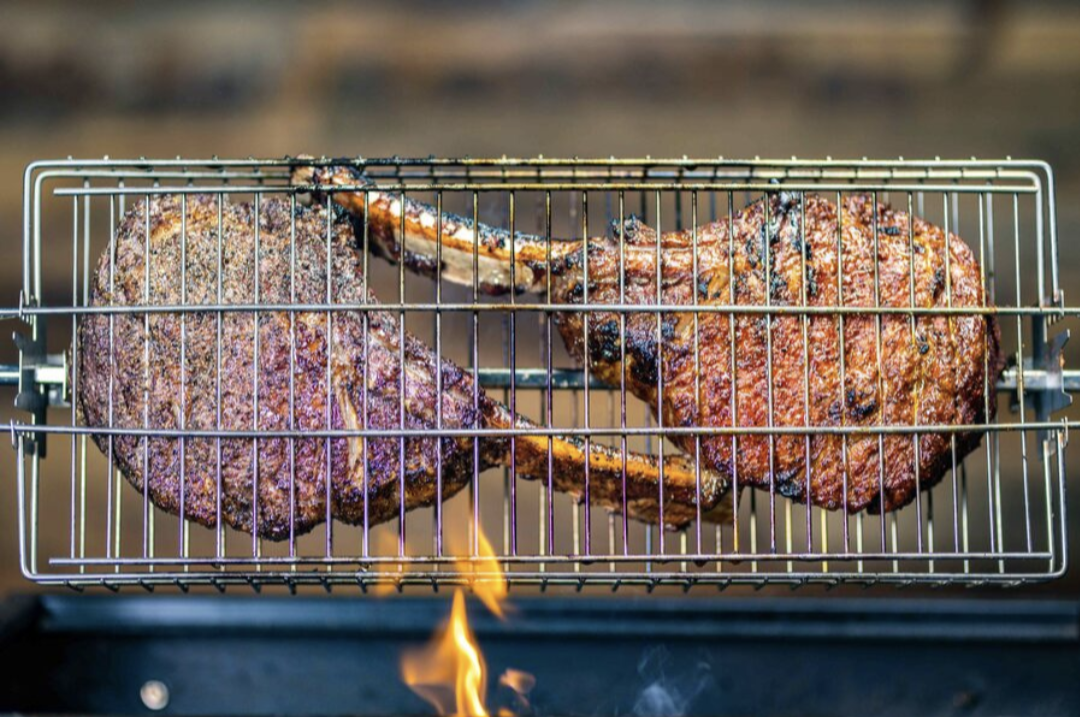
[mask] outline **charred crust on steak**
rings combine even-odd
[[[440,265],[435,258],[427,254],[409,251],[405,251],[405,258],[406,266],[416,273],[426,276],[433,279],[438,277],[440,270]],[[446,261],[441,264],[442,269],[446,269]]]
[[[812,266],[806,266],[806,295],[808,299],[816,298],[818,294],[818,288],[816,278],[816,269]]]
[[[943,267],[937,267],[934,272],[931,285],[931,293],[935,299],[939,298],[943,289],[945,288],[945,273]]]
[[[599,322],[595,329],[591,331],[589,336],[590,358],[593,363],[612,362],[621,360],[620,323],[613,319],[607,321]]]
[[[553,274],[557,274],[561,275],[567,272],[575,271],[584,264],[584,252],[579,250],[571,252],[565,256],[561,262],[559,262],[557,271],[553,270]]]
[[[785,278],[778,273],[772,273],[770,283],[770,296],[772,301],[777,302],[783,301],[788,288]]]
[[[661,335],[661,339],[664,344],[671,342],[676,337],[677,318],[670,314],[662,316],[660,329]]]
[[[656,235],[654,230],[646,224],[638,214],[632,212],[621,224],[617,218],[610,221],[610,234],[617,244],[620,239],[625,243],[631,245],[643,245],[655,242]]]
[[[805,487],[801,481],[802,471],[798,469],[788,469],[790,470],[781,471],[776,474],[774,483],[776,491],[784,497],[792,499],[796,499],[803,496]]]
[[[633,380],[646,385],[656,385],[659,376],[658,367],[657,344],[655,338],[655,331],[651,336],[648,332],[634,331],[628,333],[626,338],[627,344],[627,356],[630,361],[630,372]]]
[[[848,412],[849,416],[856,421],[861,421],[873,415],[877,412],[877,402],[873,394],[868,392],[849,388],[846,393],[846,397]]]

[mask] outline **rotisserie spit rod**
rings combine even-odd
[[[164,196],[131,207],[99,262],[93,280],[91,305],[116,310],[84,315],[78,326],[77,399],[83,422],[93,430],[97,445],[154,505],[210,527],[222,521],[238,529],[272,539],[287,539],[332,518],[353,524],[375,524],[441,500],[454,495],[481,469],[513,463],[519,476],[552,482],[554,489],[588,497],[592,503],[650,522],[659,522],[661,464],[651,456],[619,452],[609,447],[535,433],[537,426],[486,395],[467,373],[403,330],[396,314],[362,307],[378,304],[364,283],[363,254],[356,248],[348,219],[273,198],[250,204],[219,202],[213,195]],[[731,519],[726,480],[677,456],[663,462],[664,524],[683,526],[700,512],[715,520]],[[453,431],[514,428],[535,431],[515,437],[454,435]],[[285,310],[281,307],[345,304],[352,310]],[[228,431],[258,431],[263,437],[229,436]],[[380,435],[342,436],[331,431],[366,431]],[[326,436],[302,435],[330,429]]]
[[[942,477],[980,443],[978,428],[996,414],[994,379],[1000,368],[999,332],[984,290],[980,266],[970,248],[959,238],[863,193],[834,198],[778,190],[742,209],[729,206],[728,218],[680,231],[658,232],[633,216],[612,223],[610,234],[581,241],[553,241],[474,223],[396,193],[381,191],[353,167],[296,167],[293,184],[332,191],[333,200],[355,216],[375,251],[422,274],[435,272],[436,245],[441,243],[442,278],[472,284],[475,251],[481,289],[491,293],[552,290],[551,300],[569,309],[556,314],[558,328],[572,355],[612,386],[621,386],[651,404],[665,426],[756,428],[759,433],[672,436],[682,449],[739,486],[752,485],[829,509],[890,510],[903,506]],[[937,309],[940,313],[882,313],[874,307]],[[581,305],[623,305],[620,311],[572,309]],[[863,430],[881,426],[906,427],[907,431],[886,434]],[[769,433],[774,427],[807,427],[807,432]],[[657,304],[686,311],[650,311]]]

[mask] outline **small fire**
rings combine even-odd
[[[528,695],[535,686],[536,678],[530,673],[512,668],[507,668],[499,679],[499,684],[508,688],[514,692],[519,707],[525,710],[530,708]],[[504,717],[515,714],[510,710],[503,707],[500,711],[500,717]]]
[[[440,715],[459,715],[463,717],[486,717],[488,713],[485,708],[486,692],[486,664],[467,620],[464,597],[460,589],[454,592],[451,616],[427,646],[407,652],[402,656],[401,669],[404,682],[415,692],[434,706]]]
[[[489,713],[486,708],[487,676],[486,662],[468,622],[464,593],[459,589],[454,592],[450,617],[438,630],[427,646],[404,652],[401,662],[402,679],[414,692],[433,705],[439,715],[456,715],[464,717],[487,717]],[[477,528],[478,548],[476,560],[458,560],[455,567],[461,572],[476,572],[481,578],[473,584],[474,592],[493,614],[503,620],[508,612],[506,602],[508,589],[494,551],[483,532]],[[535,678],[529,673],[511,668],[500,675],[499,684],[514,691],[519,708],[529,709],[527,694],[535,684]],[[498,716],[513,715],[512,711],[501,707]]]
[[[473,592],[497,618],[505,620],[506,614],[505,602],[508,595],[508,588],[501,568],[495,557],[495,552],[482,530],[477,529],[477,541],[478,545],[477,560],[473,561],[460,560],[456,562],[455,566],[461,573],[474,572],[486,577],[473,583]]]

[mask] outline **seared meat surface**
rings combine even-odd
[[[442,243],[443,278],[471,284],[473,253],[479,254],[480,282],[487,292],[544,291],[550,280],[554,303],[685,306],[734,305],[756,308],[749,312],[563,312],[557,315],[558,328],[572,354],[613,387],[622,386],[651,405],[665,427],[757,427],[761,434],[700,436],[700,460],[740,486],[753,485],[828,509],[891,510],[907,504],[921,490],[936,483],[981,440],[981,432],[901,434],[828,434],[833,427],[981,425],[996,411],[994,381],[1001,366],[998,327],[991,313],[911,315],[874,312],[873,307],[987,308],[980,267],[970,248],[959,238],[898,210],[863,195],[845,195],[839,207],[824,197],[776,192],[719,221],[689,230],[660,234],[634,217],[612,225],[610,235],[577,242],[555,241],[505,231],[448,215],[438,217],[431,206],[383,192],[339,192],[332,197],[360,219],[367,212],[369,237],[380,253],[421,273],[432,272],[436,245]],[[295,184],[374,186],[352,168],[296,169]],[[826,313],[769,315],[768,307],[824,307]],[[820,433],[769,434],[769,427],[823,427]],[[698,438],[682,435],[674,439],[689,455],[698,455]]]
[[[482,468],[510,464],[510,437],[259,437],[143,436],[123,432],[144,427],[163,431],[422,430],[507,428],[533,426],[478,390],[471,376],[401,329],[396,315],[381,311],[286,312],[215,311],[85,314],[78,326],[78,406],[85,425],[117,430],[93,435],[96,443],[132,483],[158,507],[211,527],[220,519],[238,529],[272,539],[287,539],[327,520],[374,524],[438,500],[438,475],[441,467],[443,499],[453,496],[472,478],[475,452]],[[355,305],[378,303],[364,285],[361,260],[349,223],[320,209],[298,208],[294,216],[288,201],[267,198],[258,206],[217,201],[212,195],[165,196],[136,204],[123,220],[93,275],[92,306],[117,307],[336,303]],[[653,457],[621,454],[600,445],[591,445],[588,459],[583,445],[557,437],[551,440],[551,475],[556,489],[582,495],[587,462],[592,502],[648,521],[657,521],[660,467]],[[674,528],[696,517],[699,493],[702,511],[719,516],[729,509],[724,480],[707,470],[698,477],[686,460],[676,456],[664,463],[665,523]],[[522,436],[514,439],[518,475],[547,480],[549,468],[547,436]]]

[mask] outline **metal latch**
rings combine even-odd
[[[13,339],[19,351],[19,362],[17,371],[18,391],[15,401],[15,407],[31,414],[33,425],[43,425],[46,421],[46,411],[50,405],[62,405],[66,400],[68,388],[66,354],[46,354],[45,316],[36,316],[31,321],[29,334],[14,332]],[[20,437],[26,455],[46,456],[46,434],[25,431]]]
[[[1047,329],[1055,323],[1054,319],[1042,320],[1037,319],[1032,322],[1032,357],[1022,360],[1025,374],[1030,370],[1042,378],[1036,386],[1032,386],[1025,380],[1023,387],[1026,405],[1031,406],[1039,423],[1050,422],[1053,414],[1071,405],[1073,398],[1069,395],[1064,364],[1064,348],[1071,335],[1070,330],[1066,329],[1047,339]],[[1041,429],[1037,431],[1038,440],[1046,445],[1046,455],[1054,455],[1057,443],[1053,432]],[[1044,306],[1063,306],[1063,295],[1060,291],[1045,301]],[[1012,407],[1014,411],[1019,409],[1019,385],[1012,401]]]

